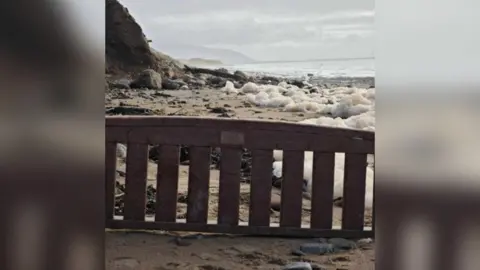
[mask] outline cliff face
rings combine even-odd
[[[167,69],[174,73],[181,73],[182,65],[177,61],[166,55],[154,51],[150,46],[141,28],[125,7],[116,0],[106,0],[106,39],[105,43],[106,57],[106,73],[114,75],[123,74],[135,74],[149,68],[163,73]]]

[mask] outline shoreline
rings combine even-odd
[[[213,69],[193,68],[186,66],[184,74],[172,74],[168,71],[158,75],[162,77],[159,89],[151,89],[155,87],[140,87],[134,84],[135,80],[126,76],[115,76],[107,75],[105,102],[107,115],[123,114],[193,116],[204,116],[255,119],[264,119],[281,121],[296,122],[315,117],[319,117],[323,114],[310,110],[286,111],[277,106],[262,106],[248,99],[251,90],[238,93],[249,84],[254,84],[258,88],[276,86],[283,82],[283,86],[291,91],[302,91],[311,96],[334,96],[336,88],[375,89],[375,77],[317,77],[313,76],[306,78],[290,78],[261,75],[250,76],[240,71],[232,73],[224,69]],[[132,109],[130,114],[128,110],[118,113],[111,109],[119,107],[144,108],[144,112]],[[338,102],[329,99],[328,103]],[[228,88],[227,81],[231,84]]]

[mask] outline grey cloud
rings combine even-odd
[[[253,22],[259,25],[273,25],[307,23],[316,23],[336,21],[357,20],[369,20],[373,19],[374,14],[374,10],[348,10],[324,14],[304,14],[301,16],[293,15],[289,13],[271,13],[259,12],[237,11],[227,11],[223,12],[213,11],[209,11],[205,13],[191,14],[185,14],[167,15],[155,17],[154,21],[160,25],[169,25],[171,24],[186,25],[193,23],[199,24],[210,23],[232,23]]]
[[[199,25],[195,28],[185,28],[174,26],[168,27],[168,30],[161,30],[162,34],[158,37],[168,40],[174,40],[178,42],[194,42],[200,45],[208,45],[221,43],[226,44],[233,44],[242,45],[254,43],[268,43],[289,40],[298,40],[315,38],[318,34],[313,33],[304,28],[293,25],[288,25],[281,27],[275,27],[263,25],[256,25],[251,23],[233,24],[227,24],[209,25],[210,24]]]
[[[374,8],[374,0],[339,0],[335,1],[325,0],[250,0],[235,1],[214,0],[119,0],[128,7],[148,16],[183,14],[197,14],[206,13],[213,10],[218,12],[235,10],[268,12],[274,14],[278,12],[285,12],[294,15],[301,16],[307,14],[325,14],[339,11],[365,9],[370,10]]]
[[[289,0],[249,0],[243,1],[197,0],[172,1],[138,0],[120,0],[128,9],[145,30],[147,36],[153,40],[153,45],[182,43],[212,47],[234,48],[253,57],[268,58],[283,57],[287,55],[292,58],[315,54],[311,57],[322,57],[326,55],[348,53],[354,51],[359,53],[372,51],[372,41],[374,16],[373,1],[367,0],[334,1],[308,0],[295,1]]]
[[[369,29],[355,29],[360,26],[364,28],[373,28],[373,12],[369,11],[348,11],[350,12],[334,13],[325,16],[309,17],[305,16],[301,18],[297,17],[279,16],[273,16],[270,14],[250,14],[238,12],[225,13],[216,15],[206,16],[201,14],[182,16],[178,16],[156,17],[150,27],[161,30],[163,38],[181,40],[184,42],[185,40],[197,42],[198,44],[207,45],[218,43],[231,44],[249,44],[253,42],[268,42],[293,41],[306,40],[304,41],[320,40],[323,31],[335,31],[339,32],[348,30],[353,31],[360,31]],[[328,23],[336,23],[337,29],[330,29],[334,25]],[[351,24],[341,25],[337,23],[343,22]],[[360,24],[352,24],[354,22],[363,22]]]

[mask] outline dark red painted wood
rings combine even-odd
[[[302,220],[302,205],[303,183],[304,157],[304,152],[296,150],[283,150],[283,170],[282,174],[283,178],[282,183],[281,206],[280,217],[280,227],[300,227]]]
[[[176,222],[176,214],[178,186],[179,168],[179,146],[173,145],[164,145],[159,147],[159,152],[157,172],[157,185],[155,215],[155,221],[172,222]]]
[[[240,177],[241,161],[242,149],[238,148],[231,148],[225,147],[221,149],[220,178],[218,216],[218,223],[226,225],[238,225],[239,215],[240,191]]]
[[[344,188],[342,218],[342,229],[353,230],[363,230],[364,224],[365,199],[366,183],[367,154],[360,154],[346,153],[345,158],[344,181]]]
[[[190,164],[189,171],[187,213],[187,223],[207,223],[208,215],[209,184],[210,168],[210,157],[211,149],[208,147],[190,147]]]
[[[252,150],[252,166],[251,187],[249,215],[249,226],[269,226],[270,222],[270,207],[271,201],[272,179],[273,150]]]
[[[127,159],[125,191],[124,210],[124,218],[127,220],[145,220],[146,200],[146,188],[148,164],[148,144],[129,143],[127,146]]]
[[[116,143],[107,142],[105,150],[105,218],[108,220],[113,218],[114,214],[115,187],[116,181]]]
[[[335,153],[314,152],[313,169],[313,175],[311,201],[311,228],[322,229],[332,229],[333,209],[334,174],[335,158]]]

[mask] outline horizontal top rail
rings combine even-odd
[[[330,127],[299,123],[292,123],[252,119],[247,120],[241,119],[196,117],[162,116],[106,116],[106,126],[131,127],[159,127],[168,126],[177,127],[185,126],[208,127],[218,129],[227,129],[232,128],[245,130],[260,129],[275,131],[286,131],[300,133],[331,134],[349,136],[358,136],[366,140],[374,140],[376,134],[371,131],[366,131],[343,128]]]
[[[332,151],[343,152],[374,153],[375,132],[295,123],[290,123],[259,120],[249,120],[195,117],[129,116],[106,116],[107,141],[118,142],[133,142],[155,144],[188,144],[200,146],[212,146],[233,145],[256,149],[283,149],[313,151]]]

